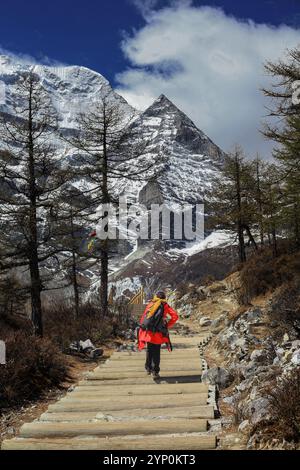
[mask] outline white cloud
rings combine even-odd
[[[216,143],[226,150],[230,149],[234,143],[239,142],[250,152],[270,153],[270,144],[263,139],[258,130],[266,113],[264,97],[259,89],[271,80],[264,74],[263,63],[267,60],[275,60],[282,55],[287,48],[295,47],[300,41],[300,30],[283,25],[279,27],[242,21],[230,16],[226,16],[222,10],[209,7],[193,7],[190,0],[178,2],[172,2],[170,6],[154,11],[152,2],[148,3],[147,12],[144,16],[146,25],[129,37],[123,39],[122,50],[132,66],[116,77],[120,84],[118,91],[133,105],[141,109],[147,107],[159,94],[164,93],[179,107],[189,115],[201,129],[205,131]]]
[[[52,59],[47,56],[43,56],[38,59],[28,54],[13,52],[6,49],[0,45],[0,55],[4,55],[10,57],[16,62],[28,65],[35,64],[33,65],[37,65],[58,66],[63,66],[67,64],[61,62],[54,59]]]

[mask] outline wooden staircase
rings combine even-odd
[[[37,420],[23,425],[18,436],[2,443],[2,450],[58,450],[62,449],[129,450],[191,450],[212,449],[216,448],[216,437],[208,432],[208,420],[214,419],[214,407],[210,397],[210,388],[201,382],[202,364],[198,346],[201,341],[205,342],[208,338],[204,335],[188,337],[173,333],[173,353],[162,349],[161,370],[161,379],[156,381],[150,376],[146,375],[144,368],[145,352],[116,352],[104,364],[99,366],[64,397],[48,407],[47,411]]]

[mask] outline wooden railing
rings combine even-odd
[[[129,305],[144,304],[145,299],[145,295],[143,287],[142,286],[139,290],[132,298],[129,302]]]

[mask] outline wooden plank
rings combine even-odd
[[[7,440],[2,443],[2,450],[179,450],[207,450],[216,448],[216,436],[188,434],[180,435],[173,434],[171,435],[153,436],[125,438],[116,437],[112,438],[62,439],[49,439],[45,440],[31,439],[23,439],[19,438],[15,439]]]
[[[208,385],[200,382],[195,383],[181,384],[165,384],[131,385],[125,385],[110,387],[107,385],[101,385],[97,387],[93,386],[88,387],[86,386],[78,386],[71,392],[68,394],[73,396],[94,395],[95,397],[109,395],[119,395],[123,396],[130,395],[141,395],[145,396],[161,394],[177,394],[179,393],[184,394],[200,392],[208,392]]]
[[[153,379],[153,377],[145,374],[141,377],[135,377],[123,378],[107,380],[88,380],[80,381],[78,385],[82,387],[96,387],[103,386],[112,387],[122,385],[146,384],[150,385],[154,383],[164,384],[183,383],[197,383],[201,382],[201,376],[198,370],[197,376],[196,375],[165,377],[157,381]]]
[[[36,422],[24,424],[21,428],[19,433],[19,437],[28,438],[59,438],[84,436],[96,436],[100,437],[111,436],[116,436],[137,435],[135,434],[144,435],[169,434],[175,431],[178,433],[206,432],[207,428],[207,419],[172,419],[152,421],[153,420],[139,421],[138,423],[129,421],[111,422],[89,422],[55,423]]]
[[[96,371],[87,375],[87,380],[107,380],[114,379],[112,380],[118,379],[136,377],[145,377],[146,371],[131,370],[133,371],[110,371],[102,369]],[[160,373],[162,379],[169,377],[177,377],[201,375],[200,366],[199,369],[183,369],[165,370]]]
[[[167,408],[188,406],[203,405],[207,405],[207,394],[189,394],[187,395],[176,395],[176,399],[174,395],[163,396],[157,395],[155,404],[143,397],[136,396],[132,397],[128,397],[124,400],[117,396],[117,400],[110,399],[106,400],[102,399],[97,400],[77,399],[79,400],[71,399],[62,399],[55,404],[49,405],[48,412],[71,411],[93,411],[104,412],[109,410],[113,411],[134,409],[139,408],[143,409],[162,408]]]
[[[91,421],[96,420],[102,420],[106,421],[111,420],[123,420],[130,419],[135,422],[141,419],[152,419],[150,420],[175,418],[192,419],[196,418],[213,419],[214,417],[214,408],[210,405],[206,405],[202,406],[195,406],[159,409],[154,408],[150,409],[138,409],[118,411],[113,411],[109,410],[104,413],[98,413],[97,411],[91,412],[76,412],[78,411],[71,412],[43,413],[40,418],[40,421],[61,422]]]

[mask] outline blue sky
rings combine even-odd
[[[264,72],[263,63],[267,60],[276,60],[286,54],[286,49],[300,45],[300,0],[92,0],[53,0],[49,2],[34,0],[12,0],[1,3],[0,51],[42,62],[83,65],[99,72],[109,80],[115,89],[137,108],[144,109],[162,92],[191,117],[198,126],[226,151],[230,150],[235,143],[241,143],[252,156],[258,151],[266,158],[270,158],[271,144],[263,140],[259,130],[266,113],[266,102],[260,91],[261,86],[270,86],[270,80]]]
[[[37,0],[12,0],[5,2],[1,2],[1,12],[0,45],[5,49],[18,53],[29,54],[40,60],[46,57],[70,64],[84,65],[100,72],[114,84],[116,74],[124,70],[128,63],[120,47],[121,39],[127,34],[132,34],[133,30],[141,28],[145,23],[143,16],[132,0],[53,0],[49,2]],[[300,23],[300,0],[251,0],[247,1],[231,0],[196,0],[192,3],[196,6],[205,5],[222,7],[226,13],[245,19],[250,18],[256,22],[277,25],[283,23],[290,24]],[[156,1],[156,8],[168,5],[168,1]]]

